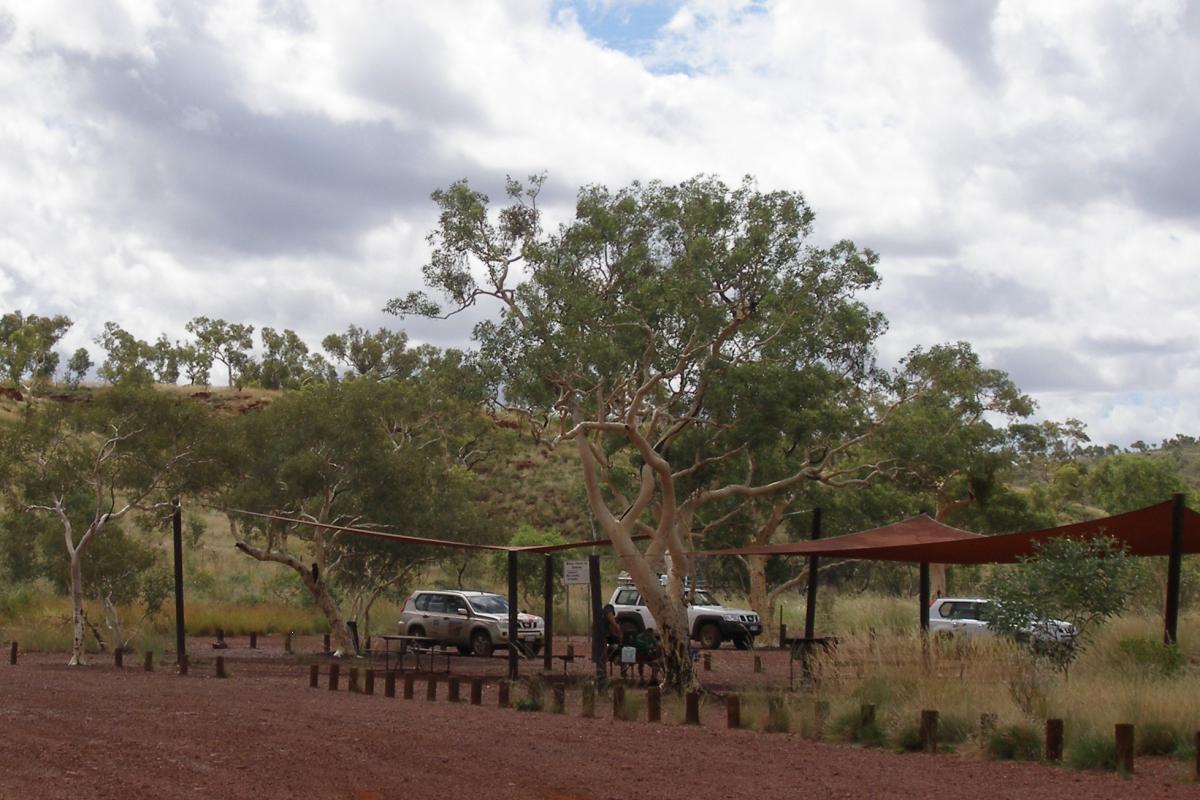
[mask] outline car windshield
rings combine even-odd
[[[690,600],[690,604],[697,605],[714,606],[719,604],[711,594],[704,590],[696,590]]]
[[[502,597],[498,595],[485,595],[483,596],[470,598],[470,603],[475,612],[487,614],[500,614],[507,613],[509,608],[507,601]]]

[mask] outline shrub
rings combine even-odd
[[[1186,738],[1168,725],[1155,722],[1150,722],[1138,726],[1136,730],[1135,752],[1140,755],[1173,755],[1186,745]]]
[[[851,710],[838,715],[831,720],[829,730],[834,737],[847,741],[873,747],[879,747],[885,744],[886,736],[876,720],[864,722],[860,710]]]
[[[1168,677],[1177,673],[1186,663],[1186,658],[1178,644],[1166,645],[1153,639],[1138,637],[1122,638],[1118,643],[1119,652],[1140,667],[1148,667]]]
[[[1117,757],[1115,741],[1111,735],[1107,736],[1094,732],[1085,732],[1076,737],[1068,746],[1066,756],[1066,764],[1074,769],[1095,770],[1115,770],[1117,765]]]
[[[939,719],[938,728],[939,743],[956,744],[967,741],[972,735],[974,728],[972,721],[965,717],[954,714],[942,714]]]
[[[989,758],[1001,760],[1035,761],[1041,757],[1041,733],[1031,725],[1015,724],[996,729],[986,738],[985,751]]]
[[[922,744],[920,728],[919,724],[913,722],[902,725],[896,732],[894,740],[896,748],[899,752],[918,752],[922,750]]]
[[[788,733],[791,728],[791,714],[786,701],[782,698],[773,698],[768,701],[767,712],[764,727],[764,731],[772,733]]]

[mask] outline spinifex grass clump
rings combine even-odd
[[[830,735],[838,739],[871,747],[883,747],[886,743],[886,735],[877,717],[865,718],[862,709],[849,709],[833,717],[830,722],[828,728]]]
[[[984,751],[989,758],[1000,760],[1035,761],[1040,759],[1042,744],[1040,731],[1030,724],[1011,724],[999,728],[986,735],[984,743]]]
[[[1111,734],[1106,735],[1090,730],[1079,733],[1067,741],[1066,762],[1071,768],[1085,770],[1115,770],[1117,766],[1117,755],[1115,739]]]
[[[525,697],[518,700],[515,707],[519,711],[541,711],[544,706],[544,687],[542,681],[536,678],[532,678],[525,682]]]

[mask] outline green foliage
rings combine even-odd
[[[408,377],[418,368],[421,358],[420,350],[408,350],[408,336],[402,331],[394,331],[382,328],[373,333],[351,324],[343,334],[329,334],[322,341],[322,345],[335,361],[345,364],[351,368],[351,376],[382,380]]]
[[[262,359],[257,368],[258,384],[267,389],[294,389],[310,383],[332,381],[335,377],[332,367],[318,354],[309,352],[309,348],[293,330],[278,332],[269,327],[263,327],[260,333],[263,349]]]
[[[895,732],[893,739],[893,745],[898,752],[920,752],[923,747],[919,722],[908,722],[900,725]]]
[[[1172,756],[1186,748],[1187,738],[1185,733],[1163,723],[1150,721],[1136,726],[1135,731],[1135,753],[1139,755],[1154,756]]]
[[[1119,652],[1136,666],[1140,670],[1148,670],[1170,678],[1186,666],[1187,660],[1178,644],[1168,645],[1153,639],[1138,637],[1122,638],[1118,643]]]
[[[829,726],[830,733],[836,738],[870,747],[882,747],[886,742],[886,734],[876,718],[863,722],[860,710],[848,710],[833,717]]]
[[[542,597],[544,593],[544,554],[518,554],[518,585],[526,603],[532,598]],[[506,544],[516,547],[555,545],[566,543],[561,534],[553,531],[541,531],[522,524]],[[507,581],[508,558],[507,553],[498,552],[491,557],[493,573],[500,582]],[[560,597],[564,588],[561,569],[555,569],[553,580],[554,595]]]
[[[152,361],[154,357],[153,347],[122,328],[116,322],[105,322],[102,334],[94,340],[106,352],[106,358],[97,371],[100,378],[112,384],[141,385],[153,382]]]
[[[70,389],[78,388],[88,371],[94,364],[87,349],[82,347],[75,350],[68,361],[64,375],[64,382]]]
[[[1112,537],[1098,537],[1093,539],[1054,538],[1039,543],[1034,554],[1013,567],[995,569],[986,585],[987,594],[997,600],[989,606],[989,624],[998,631],[1018,639],[1028,634],[1030,625],[1037,625],[1039,621],[1059,619],[1074,624],[1078,630],[1080,644],[1085,643],[1096,627],[1120,613],[1127,606],[1133,578],[1132,561]],[[1073,657],[1078,647],[1059,651],[1058,655],[1067,661]]]
[[[48,381],[52,378],[59,362],[59,355],[52,349],[72,325],[71,320],[65,316],[43,317],[35,314],[25,315],[18,310],[0,316],[0,369],[14,386],[20,386],[27,377],[34,385]]]
[[[226,366],[229,386],[237,385],[241,389],[244,374],[251,365],[250,349],[253,345],[254,326],[237,323],[229,323],[222,319],[213,319],[203,316],[192,318],[185,326],[186,330],[197,338],[195,347]]]
[[[1036,728],[1027,724],[1013,724],[997,728],[986,737],[984,751],[989,758],[1000,760],[1035,761],[1041,759],[1042,747],[1042,733]]]
[[[1106,735],[1093,731],[1085,731],[1067,740],[1065,763],[1071,768],[1083,770],[1104,770],[1111,771],[1117,769],[1117,754],[1115,740],[1111,732]]]
[[[1166,501],[1173,493],[1185,490],[1185,484],[1173,459],[1152,455],[1126,453],[1101,459],[1090,471],[1086,480],[1087,490],[1096,503],[1111,514],[1126,512]]]

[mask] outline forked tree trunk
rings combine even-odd
[[[83,608],[83,596],[81,562],[81,553],[79,549],[69,548],[70,559],[69,563],[70,587],[72,606],[73,640],[71,658],[69,662],[70,666],[86,665],[86,656],[84,647],[85,623]]]

